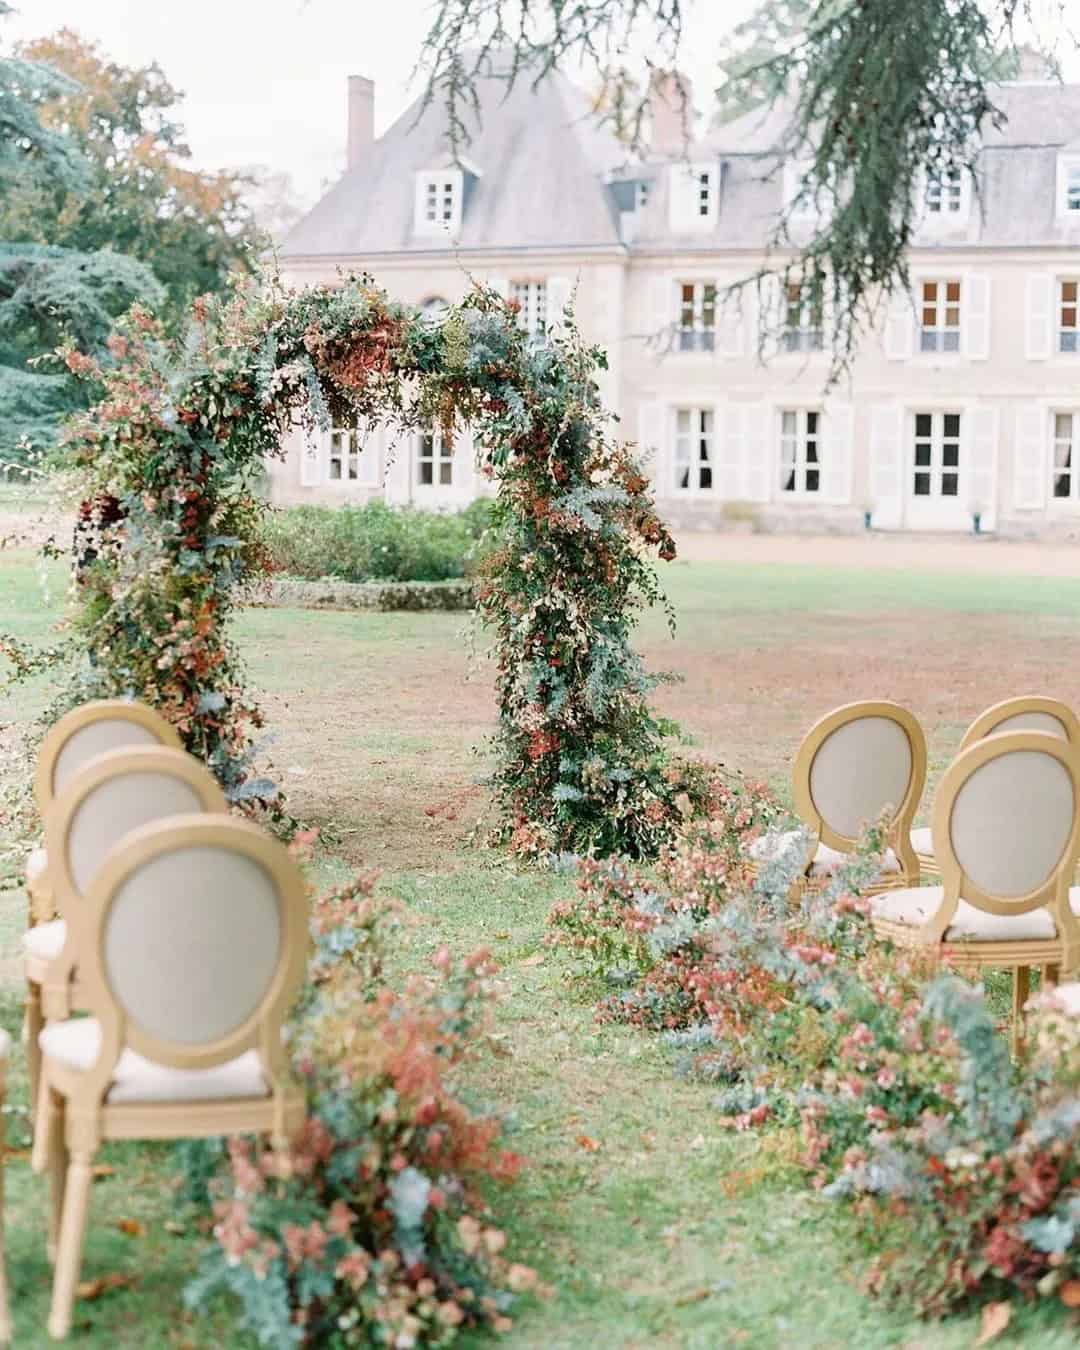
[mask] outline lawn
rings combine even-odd
[[[402,898],[419,919],[400,955],[402,967],[417,967],[444,940],[460,951],[485,942],[498,953],[504,986],[494,1054],[472,1067],[471,1097],[510,1106],[514,1147],[531,1159],[525,1179],[502,1213],[517,1256],[538,1266],[558,1297],[526,1312],[505,1343],[517,1347],[874,1347],[966,1348],[978,1332],[974,1319],[929,1328],[866,1300],[838,1217],[826,1201],[770,1176],[758,1139],[721,1131],[706,1087],[681,1081],[656,1041],[629,1029],[595,1025],[594,994],[564,958],[543,946],[546,913],[571,882],[517,868],[466,840],[484,807],[482,742],[493,723],[490,671],[470,651],[460,616],[344,614],[255,609],[242,615],[238,632],[274,738],[265,751],[295,813],[322,830],[321,872],[331,877],[358,863],[381,868],[385,888]],[[645,618],[640,638],[651,664],[686,676],[657,697],[705,753],[784,789],[791,758],[808,723],[833,705],[856,697],[892,697],[909,704],[927,727],[934,771],[940,770],[971,716],[1007,693],[1046,691],[1080,703],[1080,580],[1011,576],[1004,546],[1001,576],[897,572],[865,566],[674,564],[664,575],[680,626],[672,642],[658,613]],[[124,1149],[110,1156],[117,1173],[96,1183],[83,1279],[117,1272],[134,1284],[77,1308],[82,1343],[95,1346],[245,1347],[223,1308],[213,1321],[191,1321],[179,1309],[179,1288],[197,1259],[198,1244],[170,1183],[170,1151]],[[43,1345],[48,1276],[42,1233],[43,1187],[18,1151],[9,1161],[8,1249],[19,1345]],[[47,596],[30,553],[0,551],[0,629],[44,638],[63,598],[63,576],[53,569]],[[0,893],[0,932],[7,976],[3,1021],[17,1030],[19,993],[12,960],[24,899],[13,888]],[[1073,1332],[1019,1317],[1008,1341],[1053,1349],[1073,1344]],[[40,685],[0,703],[0,737],[10,745],[12,724],[27,717],[46,696]],[[9,1136],[16,1151],[26,1147],[21,1055],[14,1076]],[[145,1236],[128,1237],[115,1225],[129,1217],[143,1221]]]

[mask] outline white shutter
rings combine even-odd
[[[897,404],[878,404],[871,408],[871,455],[870,494],[873,512],[873,524],[881,528],[898,528],[902,522],[903,510],[903,409]]]
[[[299,434],[300,478],[300,486],[311,487],[321,486],[326,480],[327,470],[329,433],[317,428],[312,431],[305,429]]]
[[[573,279],[566,276],[549,276],[546,280],[546,321],[549,329],[554,326],[561,327],[565,324],[563,310],[570,300],[574,287]]]
[[[665,355],[673,348],[672,337],[677,316],[677,296],[674,276],[666,275],[651,277],[649,289],[649,307],[646,336],[651,350]]]
[[[744,489],[744,469],[747,441],[747,404],[726,404],[716,409],[714,416],[714,493],[724,501],[741,500]]]
[[[981,515],[981,529],[994,529],[996,525],[998,443],[998,409],[991,405],[978,405],[966,417],[968,424],[967,444],[968,448],[966,496],[965,508],[972,512],[978,507]]]
[[[785,307],[781,277],[772,273],[761,278],[755,292],[754,319],[755,323],[754,340],[755,356],[759,351],[763,360],[768,361],[779,352],[781,335],[785,320]]]
[[[716,353],[724,357],[742,357],[746,349],[746,291],[740,291],[729,295],[725,293],[726,282],[717,279]]]
[[[771,408],[759,403],[746,405],[744,412],[745,423],[742,455],[741,494],[742,499],[753,502],[767,502],[770,498],[770,490],[774,457],[770,434],[773,419]]]
[[[385,438],[385,429],[383,424],[365,420],[359,425],[358,434],[361,439],[361,451],[358,457],[358,474],[357,483],[363,486],[371,487],[379,485],[383,442]]]
[[[1048,463],[1049,419],[1044,408],[1038,405],[1024,404],[1017,407],[1013,451],[1013,506],[1017,509],[1039,509],[1045,506]]]
[[[909,359],[914,353],[914,343],[915,315],[913,311],[911,297],[907,292],[895,292],[890,298],[885,324],[884,337],[884,346],[887,359],[896,361]]]
[[[670,462],[670,454],[666,434],[668,422],[666,405],[658,401],[642,401],[638,407],[638,445],[642,460],[647,466],[651,464],[654,481],[662,495],[668,495],[672,486],[666,473],[666,467]]]
[[[967,274],[963,284],[961,296],[963,327],[963,354],[970,360],[986,360],[990,354],[990,279],[986,274]]]
[[[385,500],[391,504],[407,504],[412,498],[412,484],[410,476],[412,470],[414,434],[398,429],[396,435],[385,437],[386,446],[385,450],[383,483]]]
[[[1025,327],[1025,352],[1028,360],[1046,360],[1051,356],[1053,345],[1054,282],[1051,276],[1041,273],[1033,273],[1028,276],[1026,284]]]
[[[830,504],[842,505],[850,503],[852,494],[854,417],[854,407],[847,403],[830,403],[824,412],[819,440],[819,454],[822,460],[822,500]]]

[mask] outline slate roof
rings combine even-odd
[[[480,84],[480,117],[462,157],[479,171],[468,194],[458,245],[461,250],[487,250],[524,247],[587,248],[619,245],[618,213],[603,176],[626,156],[625,148],[595,125],[586,96],[562,76],[554,73],[534,90],[529,79],[519,79],[507,94],[505,84],[491,77]],[[427,252],[450,245],[448,240],[413,233],[414,173],[447,163],[447,121],[444,107],[436,101],[421,113],[418,99],[366,153],[362,164],[347,172],[285,238],[282,256]]]
[[[626,149],[594,123],[586,96],[561,75],[552,74],[536,89],[524,78],[509,91],[495,78],[480,83],[480,120],[463,155],[478,172],[467,195],[458,246],[461,251],[519,249],[590,249],[620,246],[619,212],[610,178],[646,178],[654,184],[647,207],[639,213],[632,252],[694,252],[760,248],[768,238],[782,199],[782,175],[773,152],[791,116],[788,100],[711,129],[685,152],[689,160],[714,160],[721,164],[720,210],[713,230],[674,235],[668,222],[667,158],[629,164]],[[1006,83],[992,90],[992,99],[1008,118],[1002,129],[984,128],[980,195],[967,222],[950,233],[919,238],[916,246],[1080,245],[1080,220],[1062,219],[1055,210],[1057,151],[1080,146],[1080,84]],[[446,117],[442,105],[433,104],[418,117],[418,101],[374,144],[361,165],[346,174],[284,240],[283,256],[401,254],[450,247],[449,241],[413,233],[414,173],[447,162]]]

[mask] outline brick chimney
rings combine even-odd
[[[369,78],[354,75],[348,77],[347,90],[347,135],[346,168],[351,170],[361,162],[374,140],[374,82]]]
[[[654,72],[651,83],[651,150],[657,156],[677,156],[682,154],[693,133],[693,117],[692,84],[688,77],[676,71],[661,72]]]

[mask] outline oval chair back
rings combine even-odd
[[[1058,735],[1031,730],[997,733],[978,740],[958,756],[944,774],[935,805],[932,827],[935,851],[940,864],[944,894],[941,907],[928,923],[929,935],[941,939],[951,924],[960,899],[986,913],[1004,917],[1021,915],[1045,906],[1050,912],[1063,947],[1063,969],[1080,960],[1080,926],[1070,907],[1069,891],[1080,847],[1080,752]]]
[[[279,1029],[304,977],[308,942],[306,892],[300,870],[283,845],[250,823],[223,816],[183,815],[152,823],[125,837],[94,876],[87,896],[92,928],[85,966],[88,1005],[101,1021],[102,1055],[94,1071],[97,1088],[104,1092],[121,1049],[127,1046],[154,1063],[181,1069],[211,1068],[256,1049],[269,1083],[281,1078],[284,1063]]]
[[[154,710],[146,705],[126,700],[101,700],[85,704],[67,713],[52,726],[43,741],[39,752],[34,782],[34,790],[40,814],[44,817],[53,799],[89,760],[107,751],[140,745],[165,746],[180,750],[182,743],[176,729]]]
[[[110,850],[130,831],[165,817],[196,812],[225,813],[229,806],[219,785],[202,763],[180,749],[156,745],[139,745],[98,754],[70,779],[49,808],[45,823],[46,848],[55,868],[57,902],[62,918],[78,926],[85,906],[81,902],[92,879]]]
[[[960,747],[961,752],[987,735],[1026,730],[1043,731],[1066,741],[1075,747],[1080,747],[1080,720],[1068,705],[1058,699],[1041,696],[1021,696],[1002,701],[988,708],[975,719],[964,734]]]
[[[925,786],[927,743],[916,717],[899,705],[884,700],[848,704],[826,715],[809,730],[796,757],[793,776],[794,800],[797,813],[814,834],[813,849],[818,841],[845,854],[855,851],[863,829],[887,813],[887,836],[908,885],[918,883],[919,865],[910,841],[911,825]]]

